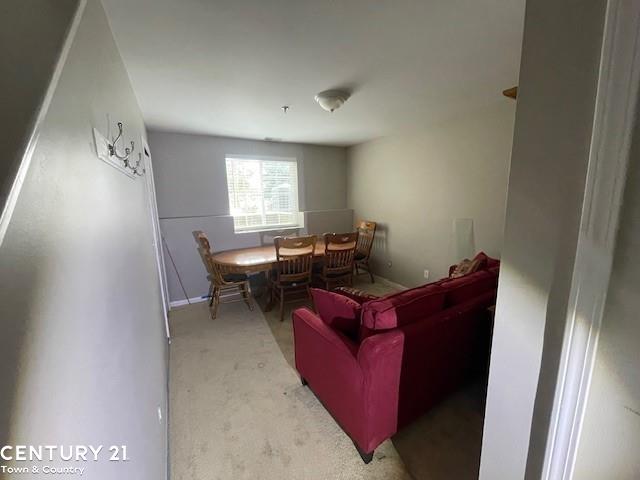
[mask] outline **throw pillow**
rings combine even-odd
[[[487,268],[487,264],[490,257],[489,257],[482,251],[477,254],[476,255],[473,260],[478,260],[478,263],[477,270],[483,270],[483,269]]]
[[[361,307],[359,303],[343,295],[316,288],[311,288],[311,292],[313,299],[315,310],[325,324],[336,330],[341,332],[351,339],[357,339],[360,322]]]
[[[482,260],[477,258],[472,259],[474,260],[465,259],[458,263],[451,274],[449,278],[458,278],[478,271],[482,264]]]
[[[343,286],[335,288],[334,292],[338,293],[351,299],[355,301],[360,304],[362,304],[368,301],[378,299],[379,297],[375,295],[366,292],[356,288]]]

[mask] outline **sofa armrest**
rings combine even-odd
[[[355,440],[361,439],[364,431],[363,394],[363,376],[357,360],[358,346],[344,335],[325,324],[318,315],[306,308],[299,308],[293,312],[293,322],[295,357],[295,365],[297,370],[323,404],[350,437]]]
[[[338,331],[333,329],[324,322],[318,314],[305,307],[297,309],[292,314],[293,321],[294,341],[300,340],[304,340],[303,336],[307,333],[319,338],[325,343],[327,348],[331,348],[335,354],[343,356],[347,359],[355,360],[358,350],[358,346],[350,339],[345,335]],[[303,347],[300,345],[296,343],[296,347]]]
[[[365,444],[359,445],[364,452],[371,452],[383,441],[393,435],[398,430],[398,410],[399,406],[400,378],[402,370],[404,343],[404,334],[397,329],[389,332],[376,335],[366,338],[360,346],[358,354],[358,362],[364,376],[364,405],[367,430],[365,434]]]

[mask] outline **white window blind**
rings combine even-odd
[[[298,209],[298,186],[297,163],[295,159],[269,159],[226,157],[226,166],[230,211],[233,217],[236,231],[249,230],[258,230],[298,225],[299,216]]]

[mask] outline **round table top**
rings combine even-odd
[[[262,266],[269,267],[277,261],[275,247],[274,245],[261,246],[239,249],[224,251],[213,254],[213,260],[229,266],[253,268]],[[325,252],[325,246],[323,240],[318,240],[315,245],[314,256],[323,256]]]

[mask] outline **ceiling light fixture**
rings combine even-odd
[[[315,101],[325,110],[331,112],[341,107],[347,100],[350,96],[349,92],[342,90],[329,90],[318,93],[315,97]]]

